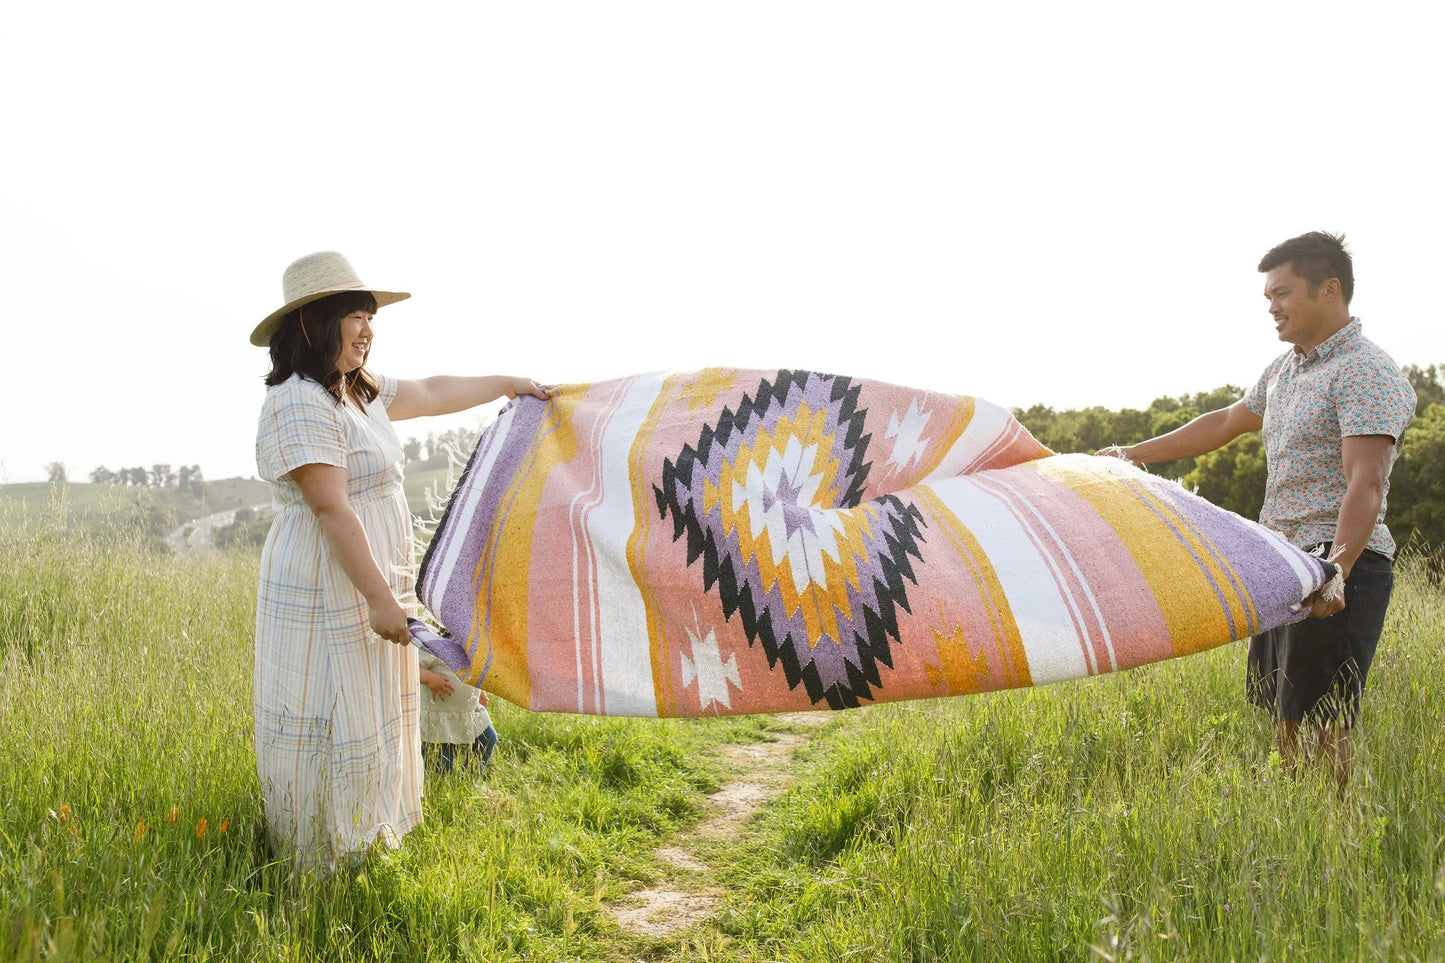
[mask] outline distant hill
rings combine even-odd
[[[121,527],[140,530],[156,542],[180,551],[180,546],[208,545],[219,537],[227,544],[260,546],[273,517],[269,507],[235,516],[221,514],[271,504],[270,485],[259,479],[232,478],[205,482],[200,498],[174,487],[160,488],[78,482],[55,485],[43,482],[0,485],[0,528],[20,524],[60,502],[66,515],[90,529]],[[426,521],[433,516],[427,502],[430,491],[444,503],[447,495],[448,468],[423,469],[413,464],[406,474],[404,488],[410,512]]]
[[[269,503],[270,493],[267,483],[258,479],[232,478],[206,481],[200,496],[174,488],[155,488],[83,482],[70,482],[60,485],[42,482],[0,485],[0,506],[11,506],[22,512],[41,509],[55,497],[65,498],[73,512],[82,515],[101,510],[110,511],[138,508],[164,515],[176,525],[214,513]]]
[[[448,469],[442,468],[419,470],[409,467],[404,479],[404,489],[411,513],[424,519],[429,518],[428,491],[435,486],[437,495],[444,504],[449,492],[447,488]],[[439,517],[441,513],[440,507],[436,513]],[[460,477],[460,468],[455,474]]]

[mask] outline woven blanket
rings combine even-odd
[[[1330,567],[1260,526],[1115,458],[1052,454],[1002,408],[979,399],[807,371],[708,369],[558,387],[551,402],[521,396],[483,433],[434,535],[420,572],[418,594],[450,634],[453,665],[464,679],[531,710],[642,716],[688,716],[826,709],[1042,684],[1110,672],[1208,649],[1302,617],[1298,603],[1325,583]]]

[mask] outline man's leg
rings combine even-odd
[[[1276,745],[1284,771],[1293,778],[1299,774],[1299,735],[1300,721],[1292,719],[1276,719],[1275,727]]]
[[[1291,771],[1297,771],[1302,755],[1313,765],[1333,776],[1342,791],[1350,782],[1353,758],[1352,728],[1357,720],[1361,696],[1383,626],[1393,583],[1392,561],[1369,550],[1358,559],[1345,586],[1346,609],[1328,618],[1296,623],[1280,651],[1280,717],[1308,720],[1303,737],[1309,743],[1300,751],[1300,723],[1280,729],[1280,752],[1283,760],[1289,742]]]
[[[1333,771],[1338,787],[1343,792],[1351,779],[1353,747],[1350,727],[1338,721],[1321,727],[1318,763],[1323,771]]]

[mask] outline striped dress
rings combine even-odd
[[[397,391],[394,379],[380,378],[381,393],[364,411],[351,404],[341,406],[315,381],[296,376],[268,390],[259,419],[256,451],[259,474],[271,483],[276,516],[263,549],[258,588],[254,680],[255,752],[271,839],[278,853],[293,854],[302,866],[331,871],[342,858],[379,842],[391,846],[421,819],[422,768],[418,727],[418,662],[414,648],[387,642],[370,631],[367,605],[330,551],[319,523],[289,473],[303,464],[320,463],[346,468],[349,502],[359,517],[376,560],[398,598],[407,601],[414,589],[410,517],[402,487],[402,451],[386,412]]]

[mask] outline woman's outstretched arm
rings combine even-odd
[[[418,417],[450,414],[492,401],[503,396],[514,398],[521,394],[529,394],[545,400],[551,396],[530,379],[501,375],[470,377],[440,375],[423,379],[398,381],[396,397],[388,409],[389,420],[396,421]]]

